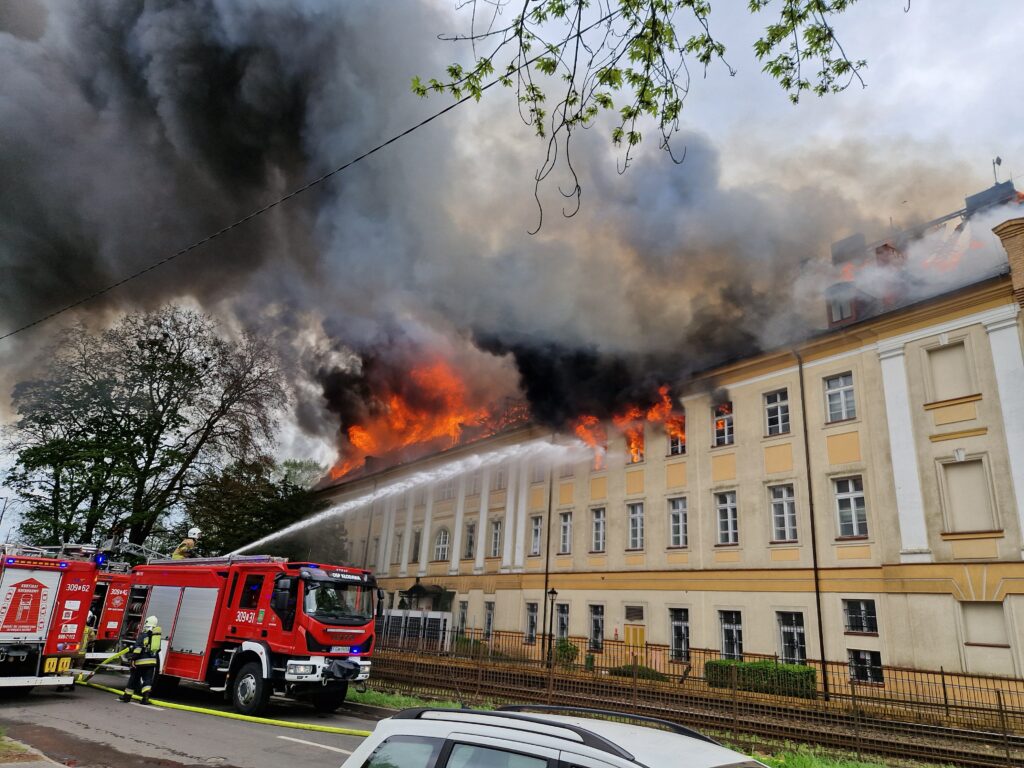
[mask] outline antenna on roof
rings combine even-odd
[[[997,166],[1001,166],[1002,160],[1000,156],[996,156],[993,160],[992,165],[995,185],[999,183],[997,172]]]

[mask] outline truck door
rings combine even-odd
[[[235,605],[230,608],[229,633],[240,639],[262,639],[268,635],[265,627],[266,611],[265,607],[269,600],[268,596],[273,585],[269,573],[265,571],[250,571],[240,574],[240,582],[234,592]]]

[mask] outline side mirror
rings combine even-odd
[[[383,589],[377,588],[377,609],[376,613],[378,617],[383,616],[384,610],[385,593]]]

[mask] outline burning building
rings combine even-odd
[[[1024,675],[1024,600],[1024,376],[1021,309],[1024,304],[1024,217],[995,226],[1002,250],[999,266],[937,293],[913,278],[890,291],[894,269],[910,269],[917,243],[956,218],[960,223],[939,238],[952,248],[934,258],[960,265],[971,256],[971,243],[961,239],[974,211],[966,209],[908,235],[870,244],[862,237],[838,244],[833,253],[839,286],[828,293],[829,328],[786,346],[722,364],[685,383],[678,397],[663,389],[645,406],[624,407],[606,420],[584,414],[560,434],[528,422],[397,465],[343,477],[321,491],[332,504],[355,506],[346,519],[357,564],[375,568],[394,612],[434,610],[457,628],[501,633],[528,655],[546,631],[598,657],[617,640],[671,670],[693,658],[774,656],[796,664],[820,658],[849,665],[851,679],[885,685],[888,666],[1010,676]],[[552,446],[546,455],[526,451],[539,443]]]

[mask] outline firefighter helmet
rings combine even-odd
[[[155,628],[158,624],[158,617],[150,615],[152,616],[147,617],[145,621],[145,627],[147,630]]]
[[[201,530],[197,527],[194,527],[189,529],[187,534],[188,538],[192,539],[196,539],[201,535]]]

